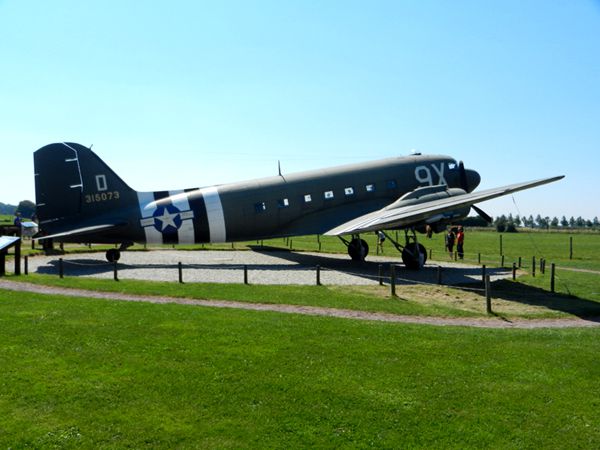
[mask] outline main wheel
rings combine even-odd
[[[403,249],[402,254],[402,259],[404,263],[407,268],[413,270],[417,270],[423,267],[427,259],[427,253],[425,248],[422,244],[410,243]]]
[[[348,253],[352,259],[352,260],[357,261],[364,261],[369,251],[369,247],[366,241],[358,238],[354,238],[348,245]]]
[[[109,249],[106,253],[106,257],[107,261],[112,263],[118,261],[120,258],[120,251],[117,249]]]

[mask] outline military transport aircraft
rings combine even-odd
[[[34,153],[35,182],[37,211],[41,232],[36,239],[63,242],[119,244],[119,248],[109,249],[105,257],[112,262],[120,259],[120,252],[135,243],[162,244],[182,244],[232,242],[315,234],[339,236],[347,246],[350,257],[361,262],[368,253],[367,243],[359,237],[361,233],[400,229],[406,231],[403,244],[390,239],[401,253],[406,267],[417,269],[423,266],[427,255],[424,246],[418,241],[416,232],[441,232],[449,224],[468,215],[471,207],[487,220],[492,218],[473,204],[558,180],[560,176],[474,192],[480,181],[479,174],[450,157],[417,154],[229,184],[173,191],[139,192],[132,189],[90,149],[75,143],[54,143],[41,148]]]

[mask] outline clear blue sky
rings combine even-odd
[[[555,1],[258,1],[246,2],[34,1],[0,0],[0,149],[1,153],[0,202],[15,204],[24,199],[34,200],[32,152],[45,144],[67,140],[93,146],[94,150],[136,190],[156,190],[203,186],[277,174],[277,159],[286,172],[406,154],[414,148],[424,153],[451,155],[482,174],[481,189],[559,174],[567,175],[563,181],[514,196],[482,204],[489,213],[600,217],[600,3],[589,0]]]

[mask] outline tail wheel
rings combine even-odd
[[[106,253],[106,257],[107,261],[112,263],[118,261],[120,258],[120,251],[116,249],[109,249]]]
[[[402,251],[402,259],[404,263],[407,268],[413,270],[417,270],[423,267],[427,259],[427,253],[425,247],[421,244],[413,243],[409,243]]]
[[[348,253],[352,259],[352,260],[357,261],[364,261],[369,251],[369,247],[366,241],[362,239],[354,238],[348,245]]]

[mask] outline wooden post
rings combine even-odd
[[[486,272],[486,265],[482,265],[482,282],[486,283],[485,282]]]
[[[380,264],[378,266],[378,271],[379,285],[382,286],[383,284],[383,266],[384,265]]]
[[[246,285],[250,284],[248,282],[248,269],[247,265],[245,265],[243,266],[244,276],[244,284]]]
[[[320,272],[320,265],[317,265],[316,268],[316,285],[319,286],[321,285]]]
[[[20,239],[16,242],[15,247],[14,260],[14,274],[18,276],[21,275],[21,241]]]
[[[113,269],[114,281],[119,281],[118,276],[118,272],[117,263],[116,259],[113,263]]]
[[[554,293],[555,291],[555,263],[551,263],[551,282],[550,286],[551,288],[551,292]]]
[[[6,252],[4,251],[0,251],[0,276],[4,276],[6,272],[5,269],[6,256]]]
[[[490,276],[486,274],[485,281],[485,285],[486,305],[486,311],[488,314],[492,314],[491,299],[491,291]]]
[[[535,277],[536,265],[536,260],[534,255],[532,258],[532,276]]]
[[[512,280],[515,281],[516,279],[516,275],[517,267],[515,262],[513,262],[512,267]]]
[[[520,255],[518,258],[518,268],[520,269],[522,266],[522,259]]]
[[[179,283],[183,283],[183,279],[182,264],[181,262],[178,262],[178,277]]]
[[[442,268],[443,267],[439,266],[437,268],[437,284],[440,285],[442,284]]]
[[[429,258],[431,261],[432,257],[432,250],[430,247],[429,252]]]
[[[395,297],[396,295],[396,281],[395,270],[395,266],[394,264],[390,264],[390,282],[391,292],[391,296]]]
[[[478,253],[478,264],[481,264],[481,253]]]
[[[573,238],[571,235],[569,239],[570,244],[569,257],[570,260],[572,260],[573,254]]]
[[[501,233],[499,236],[499,241],[500,255],[504,254],[503,253],[503,238]]]
[[[540,258],[540,274],[545,274],[545,260],[544,258]]]
[[[63,279],[64,275],[63,258],[59,258],[59,278]]]
[[[454,253],[454,261],[457,261],[458,257],[457,256],[458,252],[456,250]]]
[[[505,262],[505,257],[502,253],[501,258],[501,267],[504,268]]]
[[[24,257],[24,274],[27,275],[28,275],[28,257],[26,254]]]

